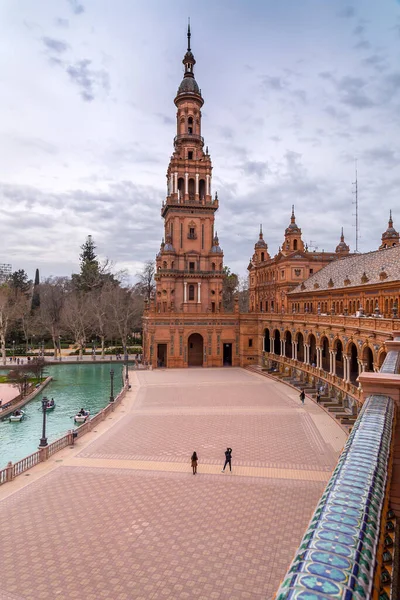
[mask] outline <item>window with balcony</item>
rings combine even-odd
[[[194,272],[195,270],[195,262],[189,262],[189,270],[190,272]]]
[[[193,160],[193,151],[188,151],[188,160]]]

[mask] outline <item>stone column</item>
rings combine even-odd
[[[188,187],[188,174],[189,173],[185,172],[185,195],[188,195],[189,192]]]
[[[176,193],[177,193],[178,189],[178,174],[176,171],[174,174],[174,187],[173,192]]]
[[[292,341],[292,358],[295,360],[297,360],[297,343],[294,341]]]
[[[303,343],[304,349],[304,364],[309,364],[309,345],[305,343]]]
[[[198,303],[201,303],[201,282],[199,282],[198,285]]]
[[[184,303],[188,302],[187,301],[187,283],[185,280],[184,285]]]
[[[347,383],[349,383],[350,379],[350,357],[347,355],[343,355],[344,365],[344,381]]]
[[[336,355],[337,351],[335,350],[333,350],[331,351],[332,355],[332,367],[331,371],[332,375],[336,376]]]
[[[196,173],[195,178],[195,194],[198,195],[199,195],[199,175],[200,174]]]
[[[322,369],[322,348],[320,347],[318,347],[317,360],[318,362],[317,367],[320,369]]]
[[[332,374],[332,352],[333,351],[329,350],[329,374]]]
[[[270,335],[270,353],[274,354],[274,346],[275,338]]]
[[[280,342],[281,347],[280,350],[281,350],[280,354],[281,356],[285,356],[285,341],[281,339]]]

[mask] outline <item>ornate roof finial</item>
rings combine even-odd
[[[190,26],[190,16],[188,19],[188,32],[187,30],[188,46],[187,51],[189,52],[191,51],[190,42],[191,35]]]
[[[341,236],[340,241],[343,242],[344,242],[344,237],[343,226],[341,229]]]
[[[260,224],[260,237],[261,239],[263,235],[262,228],[262,224]]]
[[[294,205],[292,205],[291,223],[295,223]]]
[[[389,227],[393,227],[392,212],[391,208],[390,210],[389,223],[388,222]]]

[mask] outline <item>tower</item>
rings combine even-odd
[[[345,255],[349,254],[350,250],[349,246],[345,243],[343,230],[342,226],[340,241],[335,250],[335,254]]]
[[[282,246],[282,254],[287,255],[293,252],[298,251],[304,251],[304,244],[301,238],[301,229],[297,225],[295,220],[294,205],[292,207],[291,221],[289,225],[285,231],[285,238],[284,242]]]
[[[399,245],[400,239],[399,233],[395,230],[393,226],[392,212],[390,209],[390,212],[387,230],[382,234],[381,244],[379,248],[380,250],[391,247]]]
[[[223,255],[214,226],[214,216],[218,206],[218,196],[211,197],[212,164],[207,146],[205,150],[201,122],[202,116],[201,109],[204,103],[200,89],[194,77],[195,59],[191,49],[191,34],[189,25],[187,34],[188,44],[186,53],[183,59],[184,77],[178,89],[174,102],[177,109],[176,118],[176,135],[174,139],[174,149],[167,171],[167,196],[160,213],[164,219],[164,239],[156,259],[156,312],[180,311],[193,313],[222,312]]]

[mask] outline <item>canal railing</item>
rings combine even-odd
[[[101,422],[105,420],[108,415],[114,411],[116,406],[123,400],[129,388],[129,384],[126,382],[123,388],[113,401],[91,418],[74,430],[69,430],[65,435],[44,447],[14,463],[9,462],[6,467],[0,470],[0,485],[13,480],[14,478],[30,469],[36,465],[47,460],[57,452],[67,447],[73,447],[76,439],[81,437],[91,430]]]

